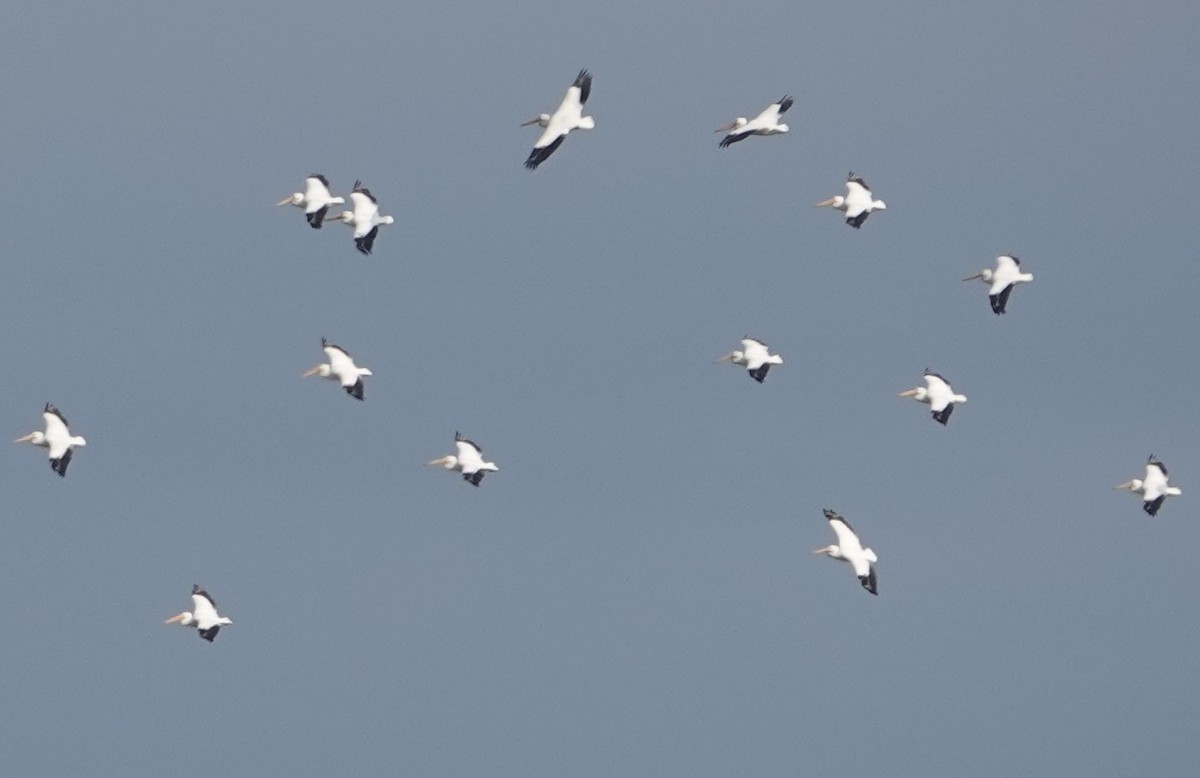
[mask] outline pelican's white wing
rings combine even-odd
[[[847,555],[851,551],[856,550],[861,551],[861,545],[857,535],[845,520],[840,518],[834,518],[829,520],[829,524],[837,536],[838,544],[840,550],[843,555]]]
[[[56,460],[62,458],[67,452],[71,445],[69,431],[65,421],[56,413],[46,411],[43,415],[46,427],[45,436],[49,451],[49,459]]]
[[[331,372],[337,376],[342,386],[347,387],[354,386],[359,380],[360,375],[358,369],[353,360],[346,352],[335,346],[328,346],[323,349],[329,360]]]
[[[778,125],[781,112],[781,103],[772,103],[745,126],[752,130],[767,127],[772,127]]]
[[[467,440],[456,440],[457,457],[461,472],[465,475],[470,475],[479,471],[483,464],[483,461],[480,449],[471,441]]]
[[[872,207],[873,198],[870,190],[854,179],[846,182],[847,194],[844,202],[846,217],[851,218],[857,217]]]
[[[989,296],[997,295],[1012,284],[1020,272],[1019,266],[1013,257],[1002,255],[997,258],[997,264],[989,290]]]
[[[1159,465],[1155,463],[1151,463],[1146,465],[1145,477],[1143,480],[1143,493],[1144,501],[1148,502],[1152,502],[1165,494],[1167,483],[1167,477]]]
[[[752,338],[746,338],[741,341],[747,369],[753,371],[763,366],[766,362],[769,356],[768,348],[764,343]]]
[[[354,206],[353,212],[354,216],[354,229],[353,238],[360,239],[367,235],[376,225],[379,209],[377,203],[364,193],[355,191],[349,195]]]
[[[215,625],[219,617],[213,604],[204,594],[196,593],[191,595],[194,603],[193,610],[193,619],[200,630],[205,630]]]
[[[931,411],[935,413],[942,411],[952,402],[953,392],[950,386],[944,379],[939,376],[931,374],[925,374],[925,380],[927,384],[929,401]]]
[[[323,178],[319,176],[311,176],[306,178],[306,189],[304,197],[306,204],[306,213],[310,213],[315,211],[322,207],[327,206],[332,197],[330,192]]]

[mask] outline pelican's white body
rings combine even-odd
[[[862,584],[870,593],[876,594],[876,578],[872,565],[879,560],[872,549],[863,547],[859,538],[845,519],[833,511],[826,509],[824,513],[838,540],[837,544],[831,545],[815,550],[813,554],[825,554],[832,558],[849,563]]]
[[[733,364],[746,367],[750,376],[760,383],[764,381],[770,366],[784,364],[781,356],[777,354],[770,354],[768,346],[760,340],[746,336],[741,341],[742,349],[733,351],[717,359],[717,362],[729,361]]]
[[[863,223],[872,212],[886,210],[886,205],[883,200],[875,199],[871,191],[862,179],[857,177],[851,172],[846,183],[847,192],[845,196],[835,196],[817,204],[817,207],[830,206],[845,213],[846,223],[855,228],[860,228]]]
[[[989,285],[988,294],[993,313],[1002,314],[1006,312],[1006,307],[1011,290],[1018,284],[1032,282],[1033,274],[1021,272],[1020,260],[1010,255],[999,255],[996,260],[996,267],[992,269],[984,269],[974,275],[964,278],[963,281],[980,280]]]
[[[193,611],[180,613],[163,622],[167,624],[177,623],[181,626],[196,628],[201,638],[210,642],[214,640],[220,627],[233,624],[230,618],[219,615],[208,593],[195,584],[192,592]]]
[[[583,115],[583,107],[589,97],[592,80],[591,74],[585,69],[580,71],[572,85],[568,88],[561,102],[553,114],[540,114],[535,118],[523,123],[521,127],[536,124],[545,128],[535,144],[524,166],[533,171],[554,152],[570,132],[577,129],[594,129],[595,123],[592,117]]]
[[[357,248],[361,253],[369,255],[373,250],[373,245],[380,225],[392,225],[395,219],[389,215],[381,216],[378,202],[369,190],[362,186],[361,181],[356,181],[350,198],[353,209],[342,211],[337,218],[341,223],[350,225],[353,229],[353,238]]]
[[[277,206],[290,205],[303,208],[308,222],[313,228],[317,229],[321,227],[327,210],[330,205],[344,204],[345,200],[339,196],[332,196],[328,186],[328,181],[321,174],[313,174],[305,178],[305,191],[294,193],[290,196],[279,201]]]
[[[748,120],[744,117],[737,117],[733,122],[715,131],[727,133],[718,145],[723,148],[753,135],[764,136],[789,133],[789,125],[780,121],[781,117],[793,104],[792,98],[785,96],[779,101],[771,104],[752,120]]]
[[[926,386],[910,389],[898,395],[902,397],[910,397],[915,400],[929,405],[934,419],[945,426],[955,404],[966,403],[967,396],[955,393],[949,383],[940,375],[927,371],[924,376]]]
[[[427,464],[434,466],[441,466],[447,470],[460,472],[465,480],[477,486],[486,472],[495,472],[499,470],[498,466],[493,462],[484,460],[480,448],[472,441],[467,439],[457,432],[455,436],[456,455],[449,455],[431,461]]]
[[[357,366],[350,354],[344,349],[322,338],[322,348],[329,362],[317,365],[305,373],[303,377],[316,376],[338,382],[347,393],[359,400],[363,400],[363,390],[362,377],[374,375],[370,369]]]
[[[35,431],[15,440],[15,443],[26,442],[48,449],[48,456],[52,469],[61,476],[65,478],[67,466],[72,458],[72,448],[85,446],[87,442],[85,438],[71,434],[65,420],[57,409],[51,403],[46,403],[43,416],[46,431]]]
[[[1151,516],[1156,516],[1167,496],[1180,496],[1182,492],[1181,488],[1168,486],[1168,475],[1164,464],[1152,456],[1146,465],[1144,479],[1134,479],[1114,488],[1126,489],[1143,497],[1143,509]]]

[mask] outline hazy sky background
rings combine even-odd
[[[1196,621],[1200,434],[1197,418],[1196,91],[1195,3],[761,3],[521,3],[327,4],[14,7],[1,28],[3,426],[11,439],[37,428],[49,399],[89,441],[61,481],[32,446],[1,447],[7,509],[0,533],[0,749],[7,775],[317,775],[660,776],[1186,774],[1200,761],[1200,624]],[[298,209],[272,207],[315,170],[341,195],[360,177],[396,220],[363,258],[341,224],[310,231]],[[594,131],[574,133],[536,173],[521,166],[539,132],[518,123],[555,106],[581,66],[592,70]],[[866,595],[845,565],[807,553],[834,540],[821,508],[839,509],[878,553],[879,598]],[[718,149],[715,127],[792,93],[791,134]],[[317,362],[325,335],[374,370],[362,404],[302,372]],[[1115,484],[1137,476],[1153,451],[1185,491],[1152,520]],[[856,232],[815,202],[841,191],[851,168],[890,206]],[[470,435],[501,468],[477,489],[423,462],[452,451],[455,429]],[[161,620],[187,607],[197,581],[235,621],[212,646]],[[898,392],[917,384],[928,365],[970,398],[944,429]],[[994,317],[981,282],[960,282],[1008,251],[1036,276]],[[750,333],[786,358],[761,387],[717,358]]]

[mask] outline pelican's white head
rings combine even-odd
[[[820,207],[831,206],[836,209],[844,208],[845,198],[840,195],[836,195],[821,202],[817,203],[815,207]]]
[[[322,363],[315,366],[303,374],[302,377],[308,377],[316,375],[323,378],[332,378],[332,373],[331,366],[326,363]]]
[[[994,272],[992,269],[982,269],[980,272],[962,279],[964,282],[981,279],[986,283],[992,283]]]
[[[443,457],[427,462],[427,466],[440,466],[448,470],[454,470],[458,465],[457,457],[453,455],[448,455]]]
[[[1117,490],[1128,490],[1135,493],[1140,493],[1143,489],[1143,481],[1140,479],[1133,479],[1129,481],[1114,487]]]
[[[548,126],[550,118],[549,114],[542,113],[537,116],[520,124],[520,126],[528,126],[533,124],[537,124],[543,127]]]
[[[730,123],[714,131],[717,132],[729,132],[740,128],[746,125],[749,121],[744,117],[738,117]]]
[[[29,442],[37,446],[48,446],[44,432],[40,431],[35,431],[13,441],[14,443]]]
[[[734,350],[720,357],[714,361],[714,363],[731,362],[735,364],[744,364],[746,360],[743,351]]]
[[[281,200],[277,204],[277,206],[291,205],[298,206],[302,206],[304,203],[304,194],[297,192]]]
[[[184,611],[164,621],[164,624],[178,623],[182,626],[190,626],[194,624],[193,619],[193,613]]]
[[[839,546],[835,544],[832,544],[827,546],[813,550],[811,553],[814,555],[820,555],[824,554],[834,558],[840,558],[840,550]]]
[[[927,387],[916,387],[897,394],[900,397],[910,397],[920,402],[929,402]]]

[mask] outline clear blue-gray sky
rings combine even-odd
[[[12,439],[37,427],[48,399],[90,440],[60,481],[31,446],[1,448],[6,510],[0,533],[0,752],[9,775],[787,776],[836,772],[900,776],[1185,774],[1200,760],[1200,627],[1196,620],[1200,438],[1195,410],[1198,241],[1191,184],[1199,172],[1195,3],[713,3],[520,2],[501,4],[192,4],[133,9],[24,5],[6,14],[0,38],[4,114],[0,310],[4,427]],[[342,194],[360,177],[397,220],[362,258],[341,224],[312,232],[297,209],[272,207],[316,170]],[[521,166],[538,132],[517,123],[554,107],[581,66],[596,76],[587,111],[597,119],[533,174]],[[879,598],[865,594],[845,566],[807,553],[833,540],[821,508],[841,510],[879,554]],[[792,93],[791,134],[718,149],[715,127]],[[374,370],[363,404],[301,373],[319,360],[324,335]],[[1015,291],[1006,317],[991,314],[983,285],[959,281],[1006,251],[1020,256],[1036,282]],[[1153,451],[1185,492],[1151,521],[1116,483],[1137,476]],[[455,429],[472,436],[503,469],[475,489],[423,462],[451,451]],[[890,205],[856,233],[816,202],[840,190],[852,168]],[[197,581],[236,622],[212,646],[161,620],[185,607]],[[897,392],[917,384],[928,365],[970,397],[945,429]],[[749,333],[787,359],[761,387],[715,359]]]

